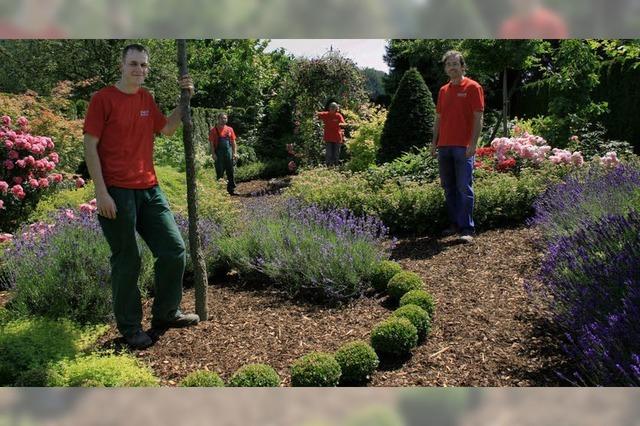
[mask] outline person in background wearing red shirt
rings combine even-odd
[[[327,166],[337,166],[339,161],[340,150],[344,140],[344,136],[342,128],[347,126],[344,117],[338,112],[339,108],[338,104],[332,101],[329,106],[329,111],[317,112],[317,116],[324,124],[324,134],[323,138],[325,142],[326,149],[325,162]]]
[[[482,128],[484,105],[484,92],[479,83],[465,76],[466,67],[463,56],[459,51],[449,51],[443,56],[444,70],[451,81],[440,88],[436,109],[436,116],[433,127],[432,154],[438,157],[441,184],[444,190],[451,227],[444,232],[449,235],[459,233],[461,242],[472,242],[475,229],[473,218],[474,192],[472,187],[474,160],[477,142]]]
[[[217,117],[217,125],[210,129],[209,138],[211,151],[215,167],[217,179],[221,179],[226,171],[227,179],[227,190],[230,195],[235,195],[234,164],[237,158],[236,136],[232,127],[226,125],[228,118],[227,114],[223,113],[219,113]]]
[[[500,27],[498,37],[505,39],[521,39],[530,38],[559,39],[568,38],[569,32],[565,20],[556,12],[543,6],[539,0],[509,0],[513,11],[513,15],[504,21]]]
[[[185,265],[185,245],[165,196],[159,187],[153,164],[153,146],[155,133],[171,136],[181,123],[181,111],[178,106],[167,118],[162,114],[150,93],[141,86],[149,72],[149,54],[144,46],[133,44],[125,47],[122,52],[121,77],[114,85],[101,89],[92,97],[84,123],[84,153],[89,172],[95,184],[98,219],[111,250],[111,273],[113,308],[118,329],[132,348],[140,349],[153,345],[153,340],[141,327],[142,313],[141,298],[138,286],[141,259],[136,238],[136,231],[149,247],[155,259],[155,295],[152,310],[152,329],[157,330],[194,325],[200,321],[196,314],[184,314],[179,309],[182,296],[182,282]],[[187,75],[178,80],[180,88],[194,91],[192,79]]]

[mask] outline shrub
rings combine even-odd
[[[289,200],[278,212],[255,211],[255,217],[240,234],[220,241],[220,248],[223,261],[247,276],[257,275],[267,278],[292,296],[303,295],[322,302],[338,302],[360,296],[366,289],[365,278],[374,265],[386,256],[385,242],[387,230],[379,220],[371,217],[358,217],[346,209],[324,211],[316,206],[302,206],[294,200]]]
[[[180,387],[224,387],[224,383],[217,373],[203,370],[200,370],[189,373],[180,383]]]
[[[330,354],[319,352],[313,352],[297,360],[291,367],[291,377],[292,385],[298,387],[332,387],[337,386],[341,375],[341,370],[340,366],[334,357]]]
[[[25,318],[11,321],[0,325],[0,386],[11,385],[20,376],[31,370],[41,370],[23,377],[23,382],[34,381],[33,377],[44,377],[50,366],[57,361],[64,359],[72,359],[95,343],[101,335],[108,330],[108,326],[81,327],[67,320],[57,320]]]
[[[408,319],[404,318],[391,317],[375,326],[371,333],[371,345],[379,356],[383,358],[388,357],[403,357],[409,355],[412,348],[416,346],[418,342],[418,333],[416,328]]]
[[[383,260],[383,261],[374,266],[372,273],[370,278],[372,286],[375,290],[379,292],[383,292],[387,290],[387,285],[390,279],[398,273],[402,272],[402,268],[400,264],[393,261]]]
[[[229,382],[229,386],[234,387],[278,387],[281,381],[276,371],[270,366],[263,364],[250,364],[242,367],[234,373]]]
[[[158,379],[154,377],[150,369],[142,365],[137,359],[130,355],[105,355],[93,354],[71,360],[62,360],[53,367],[55,373],[49,386],[92,387],[152,387],[158,385]]]
[[[365,342],[361,341],[355,341],[342,345],[336,352],[334,356],[340,366],[342,373],[340,380],[341,384],[357,384],[364,383],[369,380],[371,376],[379,364],[379,359],[372,347]]]
[[[369,166],[374,165],[380,145],[380,139],[387,115],[387,111],[381,107],[368,105],[361,108],[360,113],[364,116],[359,121],[356,128],[351,137],[346,143],[346,147],[350,157],[346,167],[353,172],[362,171],[366,170]]]
[[[402,296],[399,303],[400,307],[407,305],[415,305],[420,307],[426,311],[430,318],[433,318],[435,313],[435,303],[432,296],[428,292],[424,290],[411,290]]]
[[[435,107],[432,96],[421,75],[415,68],[410,68],[403,76],[391,103],[380,141],[379,162],[387,162],[397,157],[414,146],[421,147],[431,140],[433,123],[435,115]]]
[[[414,272],[404,271],[393,276],[388,283],[387,290],[392,299],[399,301],[403,295],[412,290],[420,290],[424,288],[424,283],[421,277]]]
[[[431,319],[429,315],[425,310],[418,306],[409,304],[410,305],[405,305],[395,310],[392,316],[406,318],[416,327],[419,340],[421,341],[425,339],[429,332],[431,327]]]
[[[54,144],[50,137],[35,136],[30,134],[28,120],[24,117],[19,118],[15,127],[11,126],[11,118],[7,116],[2,116],[0,124],[0,207],[3,211],[0,217],[0,230],[12,230],[19,226],[20,222],[26,219],[37,204],[43,194],[51,191],[56,184],[62,181],[62,175],[51,173],[59,161],[58,153],[54,152]]]
[[[391,180],[402,182],[411,181],[422,183],[435,181],[439,176],[439,168],[438,161],[435,157],[431,155],[430,147],[416,148],[404,153],[392,161],[381,165],[369,168],[363,175],[372,187],[378,189]]]
[[[108,320],[112,314],[110,287],[110,249],[103,236],[97,220],[92,213],[69,210],[61,210],[57,214],[52,225],[41,223],[24,227],[12,244],[5,251],[6,270],[10,272],[10,279],[14,287],[14,295],[10,309],[24,314],[39,315],[54,318],[65,317],[81,323],[100,323]],[[143,267],[141,273],[139,284],[142,290],[152,287],[153,278],[151,253],[144,245],[141,251]]]

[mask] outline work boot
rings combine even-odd
[[[152,327],[155,329],[179,328],[186,327],[196,325],[199,323],[200,319],[197,314],[190,314],[178,313],[175,318],[169,321],[152,321]]]
[[[129,336],[124,336],[125,340],[130,347],[134,349],[144,349],[152,345],[153,343],[152,339],[142,330],[138,329],[135,333]]]

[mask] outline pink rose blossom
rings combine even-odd
[[[10,117],[5,115],[3,116],[2,117],[2,123],[6,126],[10,126],[12,121]]]
[[[39,186],[39,181],[33,178],[28,181],[30,186],[33,188],[38,188]]]
[[[65,211],[65,215],[68,219],[72,219],[72,220],[76,218],[74,213],[73,210],[69,209],[66,209]]]
[[[6,149],[12,149],[14,146],[14,142],[10,140],[5,140],[4,144]]]
[[[1,193],[6,194],[8,190],[9,186],[7,182],[5,181],[0,181],[0,192],[3,192]]]
[[[21,159],[16,161],[16,165],[20,168],[24,168],[26,167],[26,163],[24,159]]]
[[[77,188],[81,188],[85,186],[85,180],[79,177],[75,180],[75,183]]]
[[[42,178],[38,179],[39,186],[42,188],[47,188],[49,185],[49,180],[46,178]]]
[[[6,169],[9,170],[13,170],[15,166],[13,161],[9,160],[5,160],[3,164]]]
[[[28,124],[28,120],[23,116],[22,116],[18,118],[17,123],[19,126],[23,128],[27,126]]]
[[[15,197],[20,200],[24,199],[26,195],[22,186],[18,184],[18,185],[13,186],[11,189],[11,191],[14,196]]]
[[[13,179],[14,184],[19,185],[21,185],[23,182],[23,178],[19,176],[14,176]]]
[[[19,154],[18,152],[14,150],[10,150],[7,155],[8,158],[14,160],[19,158]]]

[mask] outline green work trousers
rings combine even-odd
[[[216,157],[215,166],[217,179],[221,179],[226,171],[227,179],[227,190],[230,194],[234,192],[236,186],[234,178],[234,167],[231,143],[227,138],[220,138],[216,151]]]
[[[110,187],[108,191],[115,203],[117,210],[115,220],[98,216],[105,237],[111,249],[111,276],[113,307],[118,329],[124,336],[130,336],[141,328],[142,315],[141,296],[138,285],[138,281],[141,265],[141,257],[136,236],[137,231],[149,248],[155,258],[154,272],[155,295],[152,309],[153,321],[161,322],[173,320],[177,315],[182,296],[182,281],[185,265],[185,245],[167,201],[159,186],[146,189],[129,189]]]

